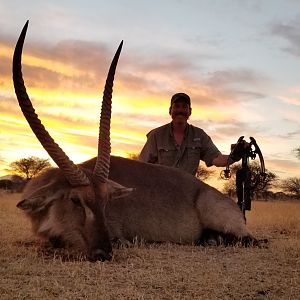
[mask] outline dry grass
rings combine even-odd
[[[258,238],[268,238],[270,243],[260,248],[183,246],[168,244],[154,244],[114,250],[114,259],[110,262],[90,263],[72,255],[65,250],[57,251],[41,243],[31,235],[29,223],[15,207],[20,195],[16,194],[8,195],[0,193],[0,299],[7,299],[243,299],[300,299],[300,202],[253,202],[253,209],[248,215],[248,226]]]

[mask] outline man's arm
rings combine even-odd
[[[217,167],[223,167],[227,166],[227,163],[232,164],[238,161],[243,157],[245,149],[249,144],[246,142],[244,141],[236,145],[230,156],[229,161],[228,160],[229,155],[225,155],[220,153],[217,157],[213,159],[212,164],[216,166]]]
[[[213,159],[212,164],[217,167],[225,167],[227,164],[228,159],[229,155],[225,155],[220,153],[217,157]],[[234,162],[230,159],[229,162],[231,164]]]
[[[147,136],[147,140],[139,156],[139,160],[144,162],[151,163],[157,163],[158,159],[158,154],[157,145],[155,137],[155,135],[150,132]]]

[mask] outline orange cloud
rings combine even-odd
[[[168,112],[171,94],[180,91],[186,92],[191,95],[193,111],[190,122],[205,129],[224,153],[228,153],[230,144],[236,141],[239,136],[249,133],[265,143],[268,149],[274,147],[262,133],[267,128],[261,128],[254,122],[262,122],[259,109],[248,110],[244,105],[250,99],[263,99],[265,94],[254,88],[250,92],[247,88],[248,84],[254,87],[266,84],[268,80],[249,70],[232,70],[197,76],[193,72],[195,67],[188,59],[177,56],[157,56],[146,59],[136,53],[132,56],[125,54],[121,58],[117,71],[114,89],[111,137],[113,154],[125,156],[129,153],[138,153],[146,140],[146,133],[152,129],[171,121]],[[41,120],[54,139],[76,163],[95,156],[97,152],[98,127],[102,94],[106,75],[114,50],[103,44],[77,41],[64,41],[50,48],[42,45],[25,45],[23,60],[23,73],[28,93]],[[1,139],[0,158],[8,163],[14,160],[31,155],[48,158],[47,154],[34,136],[20,111],[14,94],[11,77],[11,60],[13,49],[6,42],[0,42],[0,70],[1,74],[0,129]]]

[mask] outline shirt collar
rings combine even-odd
[[[170,122],[168,128],[169,126],[169,133],[171,137],[175,136],[173,135],[172,126],[173,128],[172,122]],[[187,123],[184,134],[185,138],[188,134],[190,125],[191,124]]]

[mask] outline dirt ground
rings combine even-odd
[[[20,194],[9,194],[1,193],[0,201],[0,299],[286,299],[300,299],[300,202],[254,202],[252,211],[247,214],[248,227],[258,239],[268,239],[268,243],[257,247],[187,246],[168,244],[157,244],[135,245],[129,248],[114,249],[113,261],[91,263],[65,250],[56,251],[47,244],[42,243],[31,234],[30,225],[16,205],[20,198]]]

